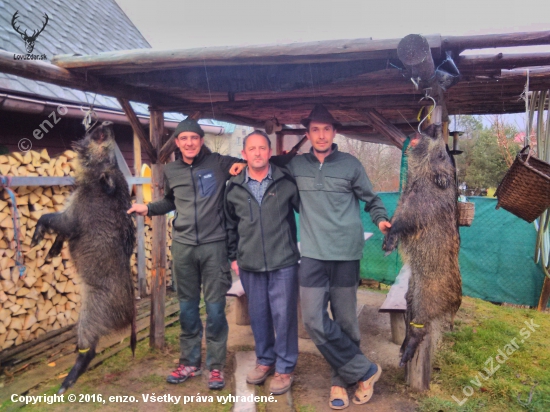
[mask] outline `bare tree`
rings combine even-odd
[[[339,135],[337,142],[341,151],[350,153],[360,161],[364,167],[376,191],[395,191],[399,190],[399,180],[401,156],[401,152],[397,147],[373,143],[364,142],[359,140],[347,138]]]

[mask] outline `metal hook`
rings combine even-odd
[[[425,89],[425,96],[420,99],[419,104],[423,99],[428,99],[432,100],[433,104],[430,111],[428,113],[420,122],[418,125],[417,129],[419,134],[421,134],[421,129],[420,129],[422,124],[426,119],[430,117],[430,116],[436,108],[437,104],[434,98],[429,95],[428,92],[429,89]]]

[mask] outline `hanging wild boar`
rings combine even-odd
[[[135,242],[135,229],[132,219],[126,212],[131,206],[128,185],[116,162],[114,133],[110,122],[104,122],[73,145],[77,155],[76,188],[63,212],[43,215],[38,221],[31,246],[37,245],[48,231],[58,235],[48,254],[50,258],[60,253],[64,240],[68,240],[70,253],[81,281],[83,299],[77,326],[77,343],[78,355],[75,364],[63,382],[58,393],[62,393],[74,384],[80,375],[85,372],[96,353],[99,338],[111,332],[132,325],[131,347],[134,352],[136,342],[134,289],[130,265],[130,260]]]
[[[411,275],[406,296],[407,306],[407,333],[401,349],[401,367],[414,356],[416,349],[427,333],[434,331],[444,322],[453,319],[461,304],[462,296],[461,278],[458,260],[460,241],[458,226],[457,191],[455,177],[455,168],[441,135],[441,126],[432,125],[422,135],[415,146],[411,148],[408,160],[408,171],[407,182],[394,215],[391,220],[392,226],[384,241],[383,248],[388,254],[395,249],[399,241],[399,249],[403,262],[410,265]]]

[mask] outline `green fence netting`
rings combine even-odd
[[[463,283],[463,294],[493,302],[504,302],[522,305],[537,306],[544,278],[544,274],[540,266],[533,261],[535,247],[536,233],[534,226],[501,209],[495,210],[496,199],[483,197],[469,197],[469,201],[475,202],[475,216],[471,227],[460,227],[461,245],[459,260]],[[369,214],[362,212],[363,225],[366,232],[372,232],[373,236],[366,242],[361,263],[361,277],[375,280],[387,284],[392,284],[402,265],[397,252],[385,257],[381,248],[383,236],[371,221]],[[379,193],[391,217],[396,207],[400,193]]]
[[[461,245],[459,260],[463,283],[463,294],[493,302],[503,302],[533,306],[537,305],[544,278],[542,268],[533,261],[535,247],[536,233],[534,226],[502,209],[496,210],[496,198],[472,197],[469,200],[475,203],[475,217],[470,227],[460,227]],[[368,214],[363,213],[362,218],[365,231],[375,234],[366,242],[361,267],[361,277],[374,279],[387,284],[392,284],[401,266],[401,262],[394,253],[385,258],[381,248],[383,236],[372,223]],[[390,214],[395,210],[399,193],[381,193],[380,195]]]

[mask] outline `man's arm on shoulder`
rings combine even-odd
[[[389,220],[387,211],[380,197],[374,192],[372,184],[369,179],[364,168],[356,158],[355,174],[352,183],[352,189],[357,197],[361,200],[365,202],[365,206],[364,210],[371,215],[372,222],[380,228],[380,223]]]
[[[218,161],[222,170],[226,175],[226,179],[229,179],[231,177],[230,170],[232,166],[236,163],[242,163],[246,164],[246,160],[226,155],[219,155],[218,153]]]

